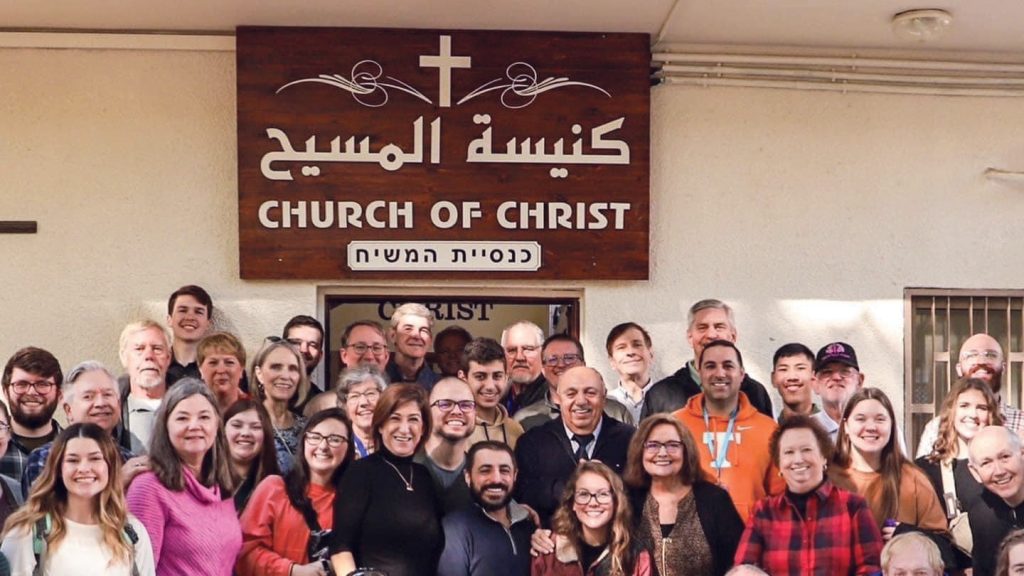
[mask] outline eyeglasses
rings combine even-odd
[[[515,356],[520,352],[524,355],[532,355],[540,350],[540,346],[519,346],[517,347],[506,347],[505,350],[506,355],[511,356]]]
[[[37,393],[46,394],[52,390],[55,386],[55,382],[48,380],[40,380],[34,381],[21,380],[10,383],[10,385],[16,393],[23,394],[27,392],[31,386]]]
[[[557,355],[550,356],[544,359],[544,364],[550,367],[554,367],[559,365],[570,366],[582,361],[583,359],[581,354],[574,354],[570,353],[559,356]]]
[[[476,406],[476,402],[472,400],[467,400],[457,401],[446,399],[441,399],[433,402],[431,405],[436,407],[443,412],[449,412],[457,406],[463,412],[470,412],[475,410]]]
[[[326,436],[316,432],[307,432],[305,435],[305,441],[307,445],[314,446],[319,446],[325,439],[329,447],[334,448],[338,448],[349,441],[348,436],[332,434]]]
[[[858,370],[849,366],[844,366],[846,367],[835,369],[837,368],[824,368],[818,371],[816,374],[819,378],[826,379],[830,378],[835,375],[837,375],[844,379],[851,378],[857,374]]]
[[[682,447],[682,442],[678,441],[658,442],[660,441],[646,441],[643,445],[646,452],[650,454],[658,454],[664,448],[669,455],[680,454]]]
[[[358,355],[364,355],[369,349],[376,356],[382,355],[387,349],[383,344],[377,344],[369,345],[361,343],[347,345],[346,348],[352,349]]]
[[[581,505],[588,505],[592,500],[596,500],[598,504],[608,504],[612,502],[613,496],[612,491],[602,491],[594,493],[584,490],[580,490],[575,493],[574,498],[575,503]]]
[[[987,350],[981,351],[975,350],[971,350],[962,354],[960,358],[967,361],[976,360],[980,358],[987,360],[994,361],[999,360],[1000,357],[1000,353],[994,350]]]
[[[306,341],[296,338],[286,339],[287,342],[291,344],[297,348],[301,348],[304,343],[308,349],[315,350],[320,350],[321,344],[317,342],[313,341]]]
[[[361,399],[365,399],[369,403],[374,404],[380,399],[380,392],[376,390],[372,390],[360,393],[349,393],[346,397],[346,402],[352,401],[354,400],[358,402]]]

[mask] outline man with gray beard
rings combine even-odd
[[[166,373],[171,360],[169,335],[163,326],[152,320],[144,320],[127,325],[123,330],[120,337],[119,355],[128,380],[128,388],[124,391],[121,404],[121,421],[130,437],[130,450],[137,455],[147,454],[156,412],[166,391]]]

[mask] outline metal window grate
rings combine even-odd
[[[1004,402],[1020,407],[1021,403],[1024,362],[1024,291],[917,289],[905,289],[905,430],[909,430],[911,446],[915,447],[925,424],[936,415],[951,386],[957,379],[956,364],[960,345],[973,334],[984,331],[994,337],[1003,347],[1007,365],[1003,379],[1002,398]]]

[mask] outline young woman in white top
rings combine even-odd
[[[128,513],[122,487],[119,451],[111,435],[94,423],[73,424],[61,433],[55,441],[42,473],[23,507],[9,517],[4,528],[4,537],[0,549],[10,562],[13,576],[80,574],[102,574],[106,576],[154,576],[155,569],[151,544],[144,526]],[[41,544],[41,550],[37,553],[34,544]]]

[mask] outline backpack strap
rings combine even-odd
[[[47,549],[47,544],[46,539],[49,534],[51,526],[51,520],[48,514],[38,519],[33,529],[33,552],[35,560],[32,576],[42,576]]]
[[[131,576],[140,576],[136,560],[135,547],[139,541],[139,535],[131,524],[127,520],[123,529],[125,539],[129,545],[130,550]]]

